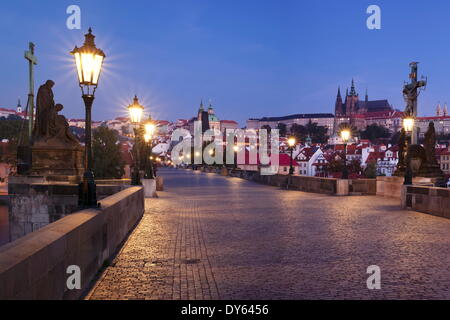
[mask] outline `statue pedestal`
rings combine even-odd
[[[84,157],[82,146],[76,146],[70,147],[66,146],[62,148],[59,146],[46,145],[41,143],[33,145],[31,149],[32,155],[32,165],[30,171],[31,175],[35,175],[48,176],[51,180],[62,181],[72,180],[72,182],[81,181],[81,178],[84,171],[83,161]]]

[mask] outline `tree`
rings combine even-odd
[[[386,128],[382,126],[380,126],[374,123],[366,127],[365,131],[361,131],[361,138],[363,139],[367,139],[374,143],[376,140],[381,139],[385,139],[389,138],[391,134],[390,133],[389,129]]]
[[[285,123],[278,123],[277,128],[279,131],[279,135],[283,137],[286,136],[287,132],[287,127]]]
[[[334,159],[330,160],[326,166],[326,172],[333,174],[334,173],[342,172],[344,168],[344,163],[342,159],[338,159],[332,158]]]
[[[17,146],[20,144],[24,145],[28,144],[28,121],[20,118],[11,120],[9,116],[8,119],[0,120],[0,140],[8,140],[8,147],[4,150],[0,156],[0,161],[11,164],[11,165],[15,165],[17,160]]]
[[[347,163],[347,166],[349,173],[353,173],[359,175],[362,173],[361,163],[360,160],[356,159],[354,159]]]
[[[266,129],[268,134],[269,133],[271,132],[271,127],[268,125],[264,125],[260,128],[262,129]]]
[[[306,128],[308,134],[311,138],[313,143],[326,143],[328,139],[327,132],[327,128],[323,126],[319,126],[318,124],[314,122],[314,124],[311,120],[307,123]]]
[[[398,144],[401,133],[401,131],[396,131],[391,137],[389,143],[393,145],[397,145]]]
[[[306,128],[305,126],[294,123],[290,128],[290,131],[292,135],[296,137],[297,141],[301,141],[306,139],[308,133]]]
[[[122,159],[120,146],[117,131],[101,126],[94,130],[93,131],[93,139],[92,143],[93,155],[93,167],[96,178],[114,178],[118,179],[122,177],[124,173],[124,160]]]
[[[370,161],[367,165],[364,171],[364,175],[368,178],[376,178],[377,174],[377,165],[375,161]]]

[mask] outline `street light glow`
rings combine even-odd
[[[350,130],[346,129],[345,129],[341,131],[341,137],[344,142],[347,142],[350,138],[351,134]]]
[[[291,148],[295,146],[296,142],[296,139],[294,137],[290,137],[288,140],[288,144],[290,148],[291,146]]]
[[[104,52],[96,47],[94,41],[95,36],[92,34],[92,30],[93,29],[89,28],[88,34],[85,35],[85,41],[82,47],[78,48],[76,45],[71,54],[74,55],[80,87],[82,85],[91,86],[97,86],[103,62],[105,56]]]
[[[139,124],[141,121],[142,116],[144,108],[141,104],[140,106],[138,99],[136,95],[135,96],[133,100],[133,104],[129,105],[128,107],[130,118],[131,123],[134,124]]]
[[[406,132],[412,132],[414,127],[414,118],[410,117],[407,117],[403,119],[403,126]]]

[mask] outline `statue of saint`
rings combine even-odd
[[[435,149],[436,147],[436,134],[434,124],[433,122],[430,122],[429,125],[427,132],[425,134],[424,146],[426,153],[426,157],[428,165],[429,164],[437,164],[436,153]]]
[[[66,143],[73,144],[79,144],[78,140],[69,129],[69,125],[64,115],[60,115],[57,113],[63,109],[63,105],[61,104],[56,104],[55,107],[55,125],[51,132],[52,138],[59,140]]]
[[[55,83],[51,80],[47,80],[45,84],[40,87],[37,94],[37,103],[36,120],[33,137],[36,143],[42,143],[62,146],[79,145],[79,142],[69,129],[69,124],[64,116],[57,113],[63,109],[63,104],[55,104],[52,89]]]
[[[55,106],[54,97],[52,89],[55,83],[51,80],[47,80],[45,84],[40,86],[38,90],[36,101],[36,120],[33,135],[36,140],[47,139],[51,136],[51,131],[53,130],[55,122]]]

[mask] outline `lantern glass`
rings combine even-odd
[[[153,136],[153,135],[155,131],[156,126],[152,123],[151,122],[147,122],[145,125],[145,131],[147,135],[152,136]]]
[[[140,106],[138,99],[136,95],[134,98],[133,104],[129,105],[128,108],[129,113],[130,117],[130,120],[132,124],[137,124],[141,123],[142,116],[144,108],[141,104]]]
[[[350,130],[342,130],[341,133],[341,137],[344,142],[347,142],[350,138],[350,134],[351,136]]]
[[[95,36],[92,34],[92,30],[90,28],[89,31],[85,36],[85,42],[81,48],[75,47],[71,54],[74,55],[77,71],[79,83],[81,85],[88,85],[97,86],[102,66],[105,56],[102,50],[96,48],[94,41]]]
[[[291,148],[295,146],[296,142],[296,139],[293,137],[292,137],[288,139],[288,144],[290,148],[291,146]]]
[[[412,132],[414,127],[414,118],[408,117],[403,119],[403,126],[406,132]]]

